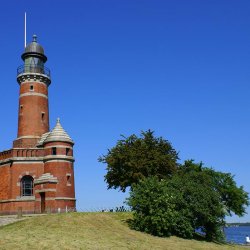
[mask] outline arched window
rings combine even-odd
[[[33,178],[31,176],[27,175],[25,177],[24,175],[22,179],[21,180],[21,196],[33,196]]]

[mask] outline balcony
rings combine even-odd
[[[30,81],[30,79],[37,80],[41,81],[45,83],[49,86],[51,82],[51,78],[50,71],[49,69],[43,66],[36,65],[32,64],[26,64],[19,66],[17,69],[17,82],[20,84],[26,80]]]
[[[42,74],[48,77],[49,79],[50,77],[50,70],[47,68],[46,67],[32,64],[26,64],[19,66],[17,69],[17,76],[21,75],[22,74],[31,74],[29,73],[34,74],[32,73],[38,74]]]

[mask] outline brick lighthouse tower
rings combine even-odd
[[[50,74],[50,70],[44,66],[47,60],[43,47],[37,43],[37,38],[34,34],[32,43],[27,45],[22,56],[24,64],[17,69],[17,82],[20,84],[18,118],[18,131],[16,140],[14,140],[12,149],[6,150],[0,153],[0,214],[14,214],[21,207],[24,213],[42,213],[48,211],[53,212],[67,210],[76,208],[75,207],[74,174],[73,141],[62,127],[58,118],[56,125],[50,132],[49,124],[48,88],[51,82]]]

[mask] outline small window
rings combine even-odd
[[[52,155],[56,155],[57,154],[57,150],[56,147],[52,147]]]
[[[67,180],[67,186],[71,186],[71,174],[69,173],[66,174]]]
[[[71,148],[66,148],[66,155],[69,155],[70,149]]]
[[[24,110],[23,109],[23,105],[20,105],[20,111]]]
[[[34,86],[32,85],[30,85],[30,91],[33,91],[34,90]]]
[[[28,175],[24,176],[21,180],[21,196],[33,196],[33,178],[31,176]]]
[[[43,112],[42,111],[41,116],[42,121],[44,121],[45,113]]]

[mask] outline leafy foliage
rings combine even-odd
[[[108,184],[108,188],[120,188],[123,192],[134,183],[138,183],[142,179],[151,176],[156,176],[159,180],[171,176],[176,171],[177,167],[178,154],[169,142],[161,137],[155,137],[153,131],[149,130],[141,133],[141,137],[138,137],[134,134],[128,137],[123,136],[123,139],[119,140],[114,148],[109,149],[107,155],[104,155],[97,160],[106,164],[107,164],[107,173],[105,176],[105,180]]]
[[[134,212],[134,218],[132,222],[132,227],[137,230],[142,231],[158,236],[168,236],[171,234],[173,222],[178,214],[175,208],[174,199],[172,195],[167,192],[167,186],[165,185],[165,181],[160,181],[155,177],[150,177],[152,178],[147,178],[135,185],[130,193],[130,197],[128,199],[128,204]]]
[[[223,235],[220,228],[224,225],[224,221],[225,213],[224,206],[220,199],[220,194],[214,187],[212,179],[202,168],[200,164],[195,164],[191,162],[186,162],[183,167],[187,170],[186,164],[195,169],[194,171],[190,171],[184,172],[181,168],[178,172],[167,184],[169,192],[176,193],[180,195],[181,199],[176,201],[179,211],[182,216],[190,225],[192,229],[193,233],[192,238],[196,230],[199,229],[205,233],[208,240],[223,240]],[[177,235],[184,237],[177,232],[173,232]]]
[[[227,173],[217,172],[210,168],[203,167],[202,164],[196,164],[191,161],[186,161],[170,179],[164,179],[160,181],[154,177],[142,180],[138,184],[134,185],[127,202],[131,207],[134,212],[134,219],[131,224],[133,228],[150,233],[154,235],[163,236],[176,235],[185,238],[193,238],[197,229],[204,232],[207,240],[215,240],[219,241],[223,240],[223,232],[220,230],[225,223],[225,216],[229,215],[233,212],[241,217],[245,212],[245,207],[249,205],[248,198],[248,194],[244,191],[242,187],[237,187],[232,175]]]
[[[223,205],[225,215],[231,216],[233,213],[239,216],[244,216],[246,208],[249,204],[248,193],[244,191],[243,186],[237,187],[234,177],[231,173],[225,173],[217,171],[211,168],[203,167],[203,163],[195,164],[192,160],[188,160],[184,164],[180,166],[178,173],[180,176],[184,176],[185,174],[198,173],[203,174],[206,178],[207,184],[219,194],[220,201]]]

